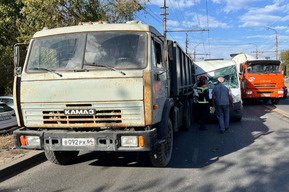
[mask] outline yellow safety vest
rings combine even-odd
[[[204,94],[207,89],[208,91],[208,87],[197,87],[197,91],[199,96],[198,99],[198,103],[210,103],[206,100],[205,95],[206,94]]]

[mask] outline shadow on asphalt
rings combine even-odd
[[[17,175],[30,169],[31,168],[36,166],[46,161],[46,157],[45,157],[44,153],[40,153],[30,158],[20,162],[10,167],[8,167],[4,169],[0,170],[0,183],[3,181],[13,177]]]
[[[250,113],[246,114],[243,114],[243,119],[239,122],[231,122],[229,131],[225,132],[225,134],[219,134],[217,121],[212,121],[207,124],[208,131],[200,131],[198,128],[198,124],[193,124],[189,130],[185,132],[178,132],[174,134],[174,147],[171,161],[168,166],[171,168],[201,168],[209,165],[219,160],[220,157],[228,155],[248,146],[252,144],[257,139],[263,135],[267,135],[272,133],[264,123],[266,120],[263,116],[272,110],[264,108],[263,104],[255,104],[251,105],[245,105],[244,108]],[[90,162],[89,165],[94,166],[137,167],[151,167],[147,153],[125,152],[114,152],[110,153],[104,152],[91,152],[79,156],[77,160],[73,163],[79,163]],[[258,132],[258,134],[253,134],[253,132]],[[275,108],[272,104],[273,109]]]

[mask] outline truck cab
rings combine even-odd
[[[284,97],[284,79],[283,75],[280,61],[276,60],[250,60],[243,62],[240,69],[241,75],[242,94],[242,98],[248,100],[263,100],[263,102],[268,102],[269,99],[271,99],[272,104],[278,104],[280,99]]]

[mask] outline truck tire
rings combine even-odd
[[[77,156],[79,152],[80,151],[57,151],[45,150],[45,155],[47,159],[51,162],[55,164],[62,165],[66,165],[73,161]]]
[[[269,98],[263,98],[265,99],[261,99],[263,100],[263,104],[267,104],[269,100]]]
[[[277,105],[279,103],[279,99],[277,98],[273,98],[272,97],[271,102],[273,105]]]
[[[166,137],[164,142],[162,143],[157,144],[157,146],[151,151],[149,155],[151,164],[156,167],[163,167],[167,166],[170,161],[172,153],[173,147],[173,127],[170,119],[168,118],[167,126],[168,136]]]

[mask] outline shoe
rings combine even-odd
[[[220,134],[224,134],[224,131],[220,130]]]
[[[229,129],[230,128],[225,128],[225,131],[228,131]]]

